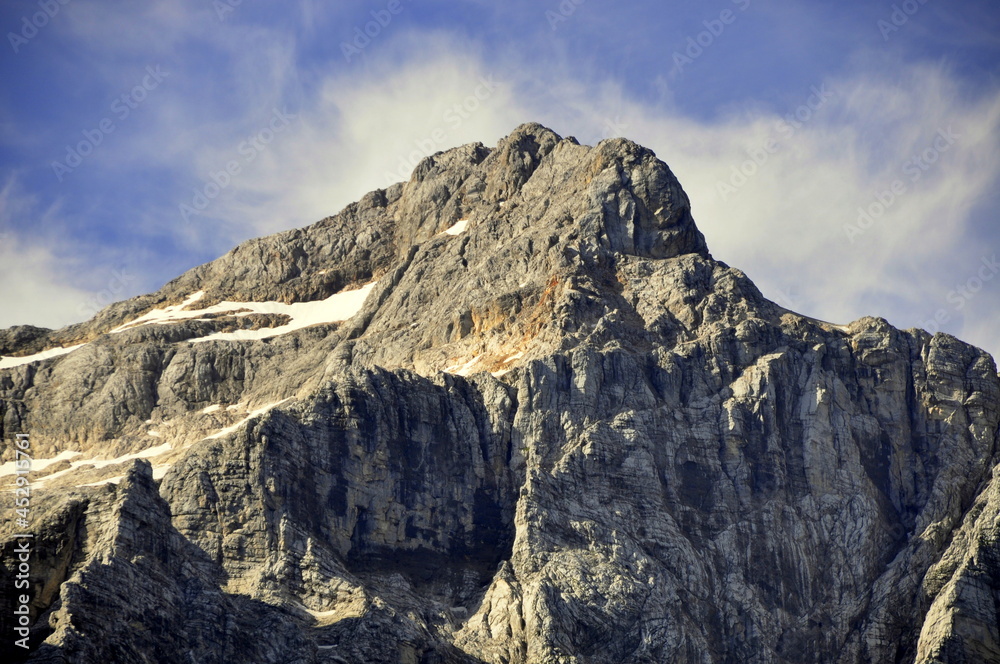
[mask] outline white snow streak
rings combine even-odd
[[[151,324],[168,324],[184,320],[209,320],[202,317],[208,314],[229,314],[237,316],[246,316],[254,313],[287,315],[292,320],[278,327],[210,334],[204,337],[188,340],[194,343],[215,340],[247,340],[264,339],[285,334],[317,324],[339,322],[349,319],[360,310],[376,282],[371,282],[358,289],[337,293],[324,300],[289,304],[278,302],[238,302],[224,301],[204,309],[184,310],[204,296],[204,291],[195,292],[179,304],[151,310],[142,316],[113,329],[107,334],[117,334],[127,330]],[[23,357],[0,357],[0,370],[20,366],[70,353],[87,344],[79,344],[74,346],[53,348]]]
[[[19,366],[70,353],[87,344],[80,344],[68,347],[58,347],[39,352],[32,355],[20,357],[6,357],[0,358],[0,369],[5,369]]]
[[[100,486],[106,484],[118,484],[124,477],[123,475],[119,475],[94,482],[78,485],[75,486],[80,487],[91,487]]]
[[[447,373],[463,376],[467,376],[471,371],[472,366],[483,356],[481,355],[477,355],[467,362],[463,364],[453,365],[443,370]]]
[[[191,311],[183,311],[186,307],[201,299],[205,295],[204,291],[198,291],[185,299],[182,303],[161,309],[153,309],[137,319],[123,324],[109,332],[109,334],[116,334],[126,330],[148,324],[163,324],[191,318],[195,318],[209,312],[221,312],[227,310],[226,308],[219,309],[224,302],[207,309]]]
[[[180,304],[153,310],[134,320],[111,330],[109,334],[116,334],[126,330],[150,324],[168,324],[184,320],[205,320],[207,314],[228,314],[236,316],[246,316],[252,314],[286,315],[292,320],[278,327],[215,333],[200,338],[188,340],[194,343],[215,340],[245,340],[264,339],[288,333],[317,324],[339,322],[349,319],[360,310],[376,282],[372,282],[357,289],[337,293],[323,300],[288,304],[274,301],[256,302],[223,301],[202,309],[184,310],[204,296],[203,290],[191,295]]]
[[[41,484],[74,471],[85,466],[92,466],[98,469],[139,458],[154,458],[171,450],[171,443],[165,443],[136,453],[126,455],[112,459],[98,459],[94,458],[72,461],[69,468],[57,472],[34,480],[33,484]],[[82,452],[76,451],[64,451],[49,459],[31,459],[31,471],[35,472],[43,470],[49,466],[58,462],[80,456]],[[0,477],[16,473],[15,461],[11,461],[0,466]]]
[[[445,234],[456,236],[465,232],[469,223],[469,219],[465,218],[458,221],[452,226],[444,231],[442,232]]]
[[[360,310],[376,282],[372,282],[358,289],[337,293],[324,300],[289,304],[276,302],[238,303],[226,303],[253,310],[239,315],[251,313],[282,314],[288,315],[291,319],[288,323],[277,327],[214,333],[200,338],[189,340],[195,343],[216,340],[249,340],[264,339],[285,334],[317,324],[339,322],[349,319]]]
[[[82,453],[78,451],[64,451],[59,453],[56,457],[49,459],[32,459],[31,464],[31,472],[40,471],[53,464],[63,460],[67,460]],[[15,461],[10,461],[0,465],[0,476],[10,475],[16,473],[16,466]]]
[[[241,426],[254,417],[261,415],[282,404],[290,400],[290,397],[280,401],[266,405],[250,412],[248,415],[238,422],[219,431],[214,434],[205,437],[203,440],[217,439],[235,431]]]

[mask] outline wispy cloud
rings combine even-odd
[[[478,58],[444,34],[408,33],[380,46],[382,55],[369,61],[364,77],[349,71],[325,77],[316,87],[316,93],[292,108],[263,93],[257,125],[198,149],[194,190],[199,190],[229,162],[238,161],[241,170],[201,216],[233,229],[234,234],[270,232],[320,219],[374,189],[408,177],[419,158],[465,143],[481,140],[491,143],[509,131],[527,112],[516,100],[513,84],[500,78]],[[265,142],[252,139],[267,129],[275,111],[291,120]],[[177,203],[190,203],[191,193]]]
[[[24,238],[16,229],[18,225],[14,221],[27,217],[40,227],[55,226],[54,219],[58,214],[58,206],[40,209],[36,199],[20,190],[15,177],[9,177],[0,190],[0,285],[0,328],[28,324],[51,327],[58,327],[88,317],[78,311],[89,295],[86,291],[75,286],[72,272],[53,251],[53,237]]]

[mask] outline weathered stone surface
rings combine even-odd
[[[33,661],[480,662],[515,664],[530,662],[998,662],[1000,381],[992,357],[951,337],[895,328],[874,317],[840,327],[801,316],[770,303],[743,273],[711,258],[677,179],[650,151],[620,138],[587,148],[530,123],[489,149],[477,143],[426,158],[407,183],[379,192],[310,227],[248,242],[151,294],[113,305],[85,324],[57,331],[19,329],[0,334],[4,354],[27,355],[61,345],[86,344],[69,354],[0,370],[0,409],[5,437],[28,431],[38,458],[80,452],[34,472]],[[282,327],[295,316],[239,308],[127,327],[145,313],[186,302],[191,312],[222,303],[312,302],[376,282],[356,314],[266,339],[198,341],[211,333]],[[13,525],[0,528],[4,588],[10,588]],[[0,621],[11,620],[9,594]]]

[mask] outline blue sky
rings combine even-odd
[[[490,145],[523,121],[536,120],[587,143],[622,134],[652,148],[674,170],[692,199],[695,217],[716,257],[747,272],[769,298],[802,313],[841,324],[865,315],[882,315],[898,327],[938,328],[1000,353],[1000,6],[986,0],[871,2],[721,0],[714,2],[511,2],[404,0],[266,3],[247,0],[177,0],[134,3],[109,0],[8,0],[1,9],[0,77],[0,326],[29,323],[55,327],[90,317],[103,303],[154,290],[186,269],[219,256],[244,239],[318,221],[375,188],[403,178],[422,155],[475,140]]]

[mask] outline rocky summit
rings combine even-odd
[[[88,322],[55,331],[25,326],[0,332],[0,421],[2,425],[2,660],[39,663],[766,663],[963,663],[1000,661],[1000,379],[991,356],[948,335],[896,329],[878,317],[833,326],[770,303],[742,272],[712,258],[676,176],[652,151],[620,138],[589,146],[528,123],[491,148],[473,143],[425,158],[407,182],[379,191],[308,227],[253,240],[145,295],[109,306]]]

